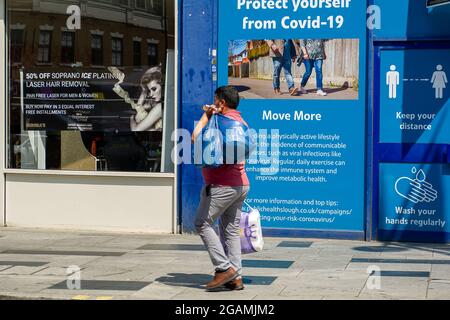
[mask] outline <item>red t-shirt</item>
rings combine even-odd
[[[245,169],[245,162],[240,164],[224,165],[217,168],[202,168],[202,174],[207,185],[229,186],[233,187],[246,186],[250,185]],[[222,114],[227,117],[240,122],[247,125],[241,116],[240,112],[236,110],[229,110],[226,114]]]

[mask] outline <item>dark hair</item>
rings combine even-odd
[[[215,92],[215,94],[219,100],[225,100],[227,106],[232,109],[237,109],[239,104],[240,100],[239,94],[235,87],[231,86],[223,86],[218,88]]]

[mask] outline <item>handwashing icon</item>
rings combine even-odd
[[[426,203],[434,202],[438,196],[438,192],[434,189],[433,185],[426,181],[426,173],[422,170],[417,171],[417,169],[413,167],[412,173],[417,173],[414,180],[407,177],[402,177],[397,180],[395,185],[395,189],[398,195],[414,203],[419,203],[428,202]]]

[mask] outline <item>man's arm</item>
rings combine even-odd
[[[195,143],[196,140],[198,136],[199,136],[203,129],[208,123],[214,113],[218,111],[215,107],[211,106],[205,106],[204,109],[206,109],[204,113],[194,129],[191,139],[192,143]]]

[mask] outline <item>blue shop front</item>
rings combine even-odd
[[[449,242],[450,236],[450,114],[450,23],[450,1],[388,0],[350,0],[328,1],[306,0],[255,1],[245,0],[181,1],[179,8],[180,93],[179,126],[192,131],[195,121],[201,117],[203,105],[212,103],[217,86],[234,85],[241,94],[239,110],[257,134],[256,156],[248,160],[246,167],[252,185],[247,203],[261,212],[264,236],[333,238],[342,239],[392,241]],[[179,215],[183,232],[194,232],[194,220],[203,181],[200,170],[193,165],[183,164],[178,169],[178,187]],[[282,44],[283,52],[272,54],[272,43]]]

